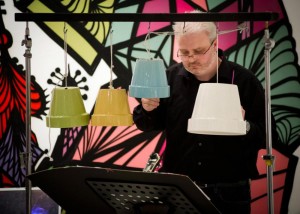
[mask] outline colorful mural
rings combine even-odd
[[[28,11],[32,13],[43,12],[96,13],[182,13],[196,8],[202,11],[219,12],[256,12],[271,11],[279,13],[279,19],[269,23],[270,36],[276,43],[271,52],[271,69],[272,111],[275,117],[280,140],[277,144],[273,145],[273,152],[276,158],[276,165],[274,176],[275,212],[287,213],[298,158],[292,154],[300,145],[299,133],[300,129],[300,70],[291,26],[282,0],[272,0],[265,2],[258,0],[245,1],[241,0],[178,0],[174,1],[162,0],[140,1],[107,0],[101,1],[81,0],[75,1],[15,0],[11,2],[0,1],[1,12],[0,29],[1,62],[0,69],[0,187],[17,187],[24,186],[25,170],[21,158],[26,150],[25,123],[25,65],[20,61],[25,48],[14,42],[24,35],[25,23],[15,23],[24,28],[11,27],[13,13]],[[46,126],[45,117],[48,112],[51,91],[63,78],[63,67],[59,60],[63,58],[63,22],[38,22],[29,24],[34,47],[39,46],[32,58],[33,65],[43,62],[42,70],[32,69],[31,87],[32,113],[33,122],[39,124],[38,129],[33,126],[31,140],[34,171],[52,167],[71,165],[96,166],[139,170],[144,167],[149,156],[154,151],[164,154],[164,133],[158,132],[145,133],[138,130],[134,125],[130,127],[98,127],[94,126],[66,128],[50,131]],[[92,114],[94,102],[99,88],[107,88],[109,84],[110,44],[108,36],[110,30],[114,30],[113,43],[114,78],[112,86],[128,89],[136,59],[148,57],[144,42],[147,33],[155,31],[163,32],[172,31],[170,22],[149,23],[143,22],[70,22],[68,26],[68,50],[70,67],[68,79],[69,86],[79,86],[88,111]],[[265,84],[264,61],[264,22],[247,22],[248,30],[243,32],[236,31],[219,36],[220,48],[224,50],[229,59],[251,69],[263,84]],[[174,39],[171,35],[152,34],[148,41],[151,55],[163,59],[166,67],[177,61]],[[260,170],[260,178],[252,182],[252,213],[266,213],[267,208],[266,165],[260,157],[267,152],[262,150],[258,159],[258,166]],[[238,22],[218,22],[220,31],[237,29]],[[138,104],[139,100],[128,97],[131,110]],[[46,50],[50,47],[55,47],[54,52]]]

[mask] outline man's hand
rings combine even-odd
[[[245,121],[245,111],[243,107],[241,107],[242,115],[242,117]]]
[[[143,106],[144,110],[149,111],[151,111],[155,109],[159,106],[160,100],[159,98],[142,98],[141,100],[142,104],[142,108]]]

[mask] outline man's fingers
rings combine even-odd
[[[142,98],[142,104],[143,108],[147,111],[151,111],[158,107],[159,105],[160,99],[158,98]]]

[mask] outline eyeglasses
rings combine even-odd
[[[205,55],[210,49],[212,46],[214,42],[213,40],[207,50],[203,52],[204,51],[198,52],[200,51],[196,51],[191,55],[185,54],[181,54],[179,49],[178,51],[177,54],[177,57],[180,57],[182,61],[186,61],[189,60],[190,56],[191,57],[195,60],[199,59],[200,57]]]

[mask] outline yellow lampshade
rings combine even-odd
[[[240,99],[237,86],[232,84],[214,83],[202,83],[199,88],[194,107],[192,117],[188,122],[188,132],[197,134],[220,135],[246,135],[246,122],[243,120],[241,108]]]
[[[56,87],[53,91],[50,107],[49,113],[46,119],[46,123],[47,127],[64,128],[75,127],[80,126],[84,126],[88,125],[90,116],[86,113],[79,87]]]
[[[128,99],[125,89],[100,89],[98,93],[94,110],[94,113],[91,118],[91,125],[96,126],[131,126],[133,123],[132,115],[130,112],[129,106]]]

